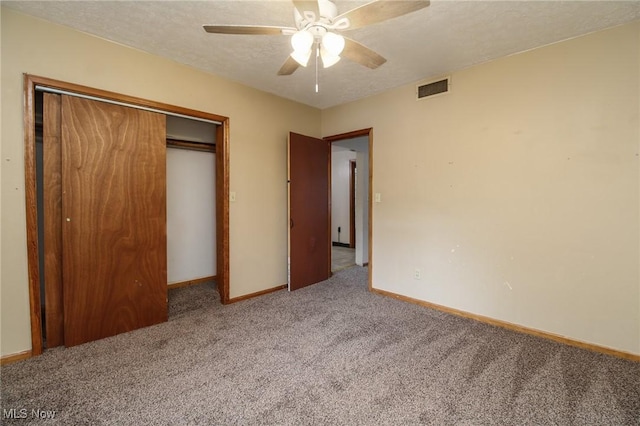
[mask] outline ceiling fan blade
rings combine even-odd
[[[372,69],[374,69],[385,63],[386,59],[374,51],[355,41],[344,36],[345,42],[345,48],[340,55],[352,61]]]
[[[300,15],[304,17],[304,12],[306,11],[313,12],[316,20],[320,18],[320,13],[319,9],[318,0],[292,0],[293,4],[300,14]]]
[[[204,30],[209,33],[222,34],[254,35],[275,35],[292,34],[298,30],[292,27],[260,26],[252,26],[230,25],[203,25]]]
[[[360,28],[369,25],[377,23],[413,12],[429,6],[430,0],[387,1],[381,0],[369,3],[344,13],[335,18],[334,23],[344,18],[348,19],[350,23],[348,30]]]
[[[296,61],[290,56],[289,55],[287,59],[278,72],[278,75],[290,75],[294,73],[297,69],[300,66],[297,61]]]

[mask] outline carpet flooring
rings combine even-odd
[[[41,356],[1,367],[2,424],[227,425],[308,425],[312,424],[377,425],[640,425],[640,364],[513,332],[367,292],[366,268],[354,267],[340,271],[325,282],[290,293],[283,291],[222,307],[212,284],[170,290],[170,320],[166,323],[67,349],[51,349]],[[38,420],[37,410],[55,411],[54,419]],[[24,410],[25,419],[11,419],[11,409]]]

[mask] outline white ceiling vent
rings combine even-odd
[[[416,90],[417,100],[424,99],[430,97],[447,93],[450,91],[450,77],[448,77],[443,79],[427,83],[420,84],[416,86]]]

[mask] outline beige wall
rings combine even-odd
[[[230,205],[230,296],[234,297],[286,284],[286,140],[289,130],[314,136],[320,136],[320,114],[318,110],[249,88],[168,60],[39,20],[2,8],[1,17],[1,102],[2,114],[1,225],[2,241],[0,353],[4,355],[31,349],[26,252],[24,158],[22,110],[22,73],[34,74],[230,117],[230,132],[231,190],[237,192],[237,202]]]
[[[640,355],[639,199],[640,81],[640,22],[634,23],[501,59],[452,74],[452,91],[446,95],[416,102],[413,84],[322,112],[322,135],[330,135],[373,126],[374,192],[382,194],[382,203],[374,205],[373,286],[377,288]],[[422,280],[413,279],[414,268],[421,268]]]

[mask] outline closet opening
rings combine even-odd
[[[167,277],[169,289],[207,282],[216,281],[216,211],[215,207],[216,187],[210,183],[215,182],[216,124],[203,122],[181,117],[167,116],[167,253]]]
[[[43,349],[65,344],[62,331],[65,325],[62,289],[63,273],[61,229],[64,223],[61,206],[63,198],[50,196],[61,192],[62,168],[60,164],[51,166],[52,158],[60,160],[60,153],[47,153],[47,142],[52,136],[51,123],[57,121],[58,135],[65,122],[59,118],[61,109],[51,115],[54,108],[42,106],[52,104],[52,98],[68,97],[85,99],[102,104],[113,104],[118,108],[137,109],[166,117],[166,140],[162,139],[163,148],[162,161],[166,161],[166,181],[162,185],[166,191],[166,287],[187,285],[205,281],[215,281],[223,304],[229,302],[229,169],[228,142],[229,120],[225,117],[45,78],[24,74],[25,104],[25,162],[29,290],[31,318],[32,355],[39,355]],[[145,173],[148,164],[143,161],[133,174]],[[175,207],[189,207],[181,211]]]

